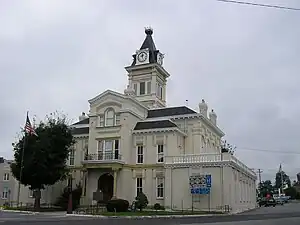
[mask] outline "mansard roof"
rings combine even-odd
[[[195,111],[185,106],[181,106],[177,107],[172,107],[157,109],[153,109],[148,111],[148,115],[147,118],[163,117],[172,116],[182,115],[191,114],[198,114]]]
[[[81,128],[73,128],[72,131],[73,136],[74,135],[89,134],[89,127],[83,127]]]
[[[84,119],[80,121],[73,124],[71,125],[76,125],[85,124],[89,124],[89,118],[85,118],[87,119]]]
[[[134,130],[138,130],[151,129],[168,128],[176,127],[178,126],[169,120],[160,120],[158,121],[150,121],[138,122],[135,127]]]

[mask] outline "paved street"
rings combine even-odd
[[[156,224],[175,225],[180,224],[191,225],[195,225],[199,224],[204,225],[273,225],[281,225],[284,223],[291,225],[299,225],[300,217],[300,203],[291,203],[283,206],[269,207],[263,207],[253,211],[244,213],[238,215],[226,216],[205,217],[193,218],[160,219],[105,219],[81,217],[68,217],[63,213],[47,213],[35,215],[4,212],[0,212],[0,224],[25,225],[29,225],[33,224],[38,225],[66,225],[71,223],[73,225],[95,225],[100,223],[103,225],[121,225],[119,224],[138,225],[142,224],[145,225]]]

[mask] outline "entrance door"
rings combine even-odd
[[[108,173],[104,173],[106,174],[101,175],[98,180],[98,190],[102,190],[101,191],[103,194],[103,201],[99,201],[105,203],[110,200],[113,196],[113,191],[114,179],[112,175]]]

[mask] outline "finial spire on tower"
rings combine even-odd
[[[149,27],[145,27],[145,34],[148,35],[152,35],[153,34],[153,30],[152,27],[148,26]]]

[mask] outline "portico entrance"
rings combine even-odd
[[[113,197],[114,191],[114,177],[110,173],[106,173],[102,175],[101,175],[98,180],[98,187],[97,189],[103,193],[103,200],[100,202],[104,202],[104,203],[108,201]]]

